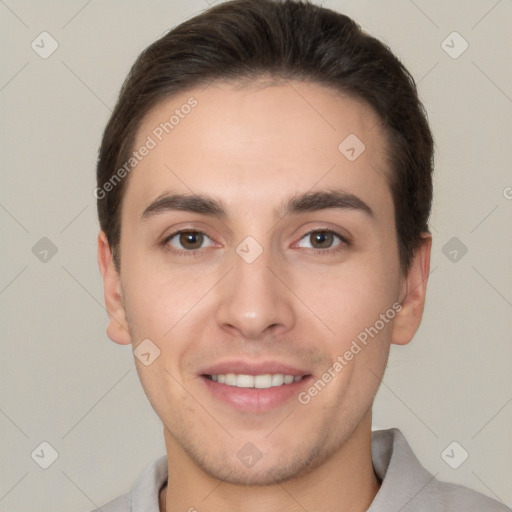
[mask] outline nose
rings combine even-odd
[[[233,267],[226,279],[222,280],[218,297],[219,303],[216,312],[217,324],[223,329],[249,340],[259,340],[271,334],[282,334],[291,329],[296,322],[293,305],[293,294],[286,284],[286,273],[272,256],[269,249],[265,249],[253,262],[244,258],[234,251],[233,258]]]

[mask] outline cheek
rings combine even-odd
[[[156,262],[154,258],[147,257],[132,250],[129,259],[125,258],[122,269],[124,275],[122,275],[126,309],[132,324],[138,330],[139,334],[150,333],[161,338],[190,307],[188,304],[197,289],[198,284],[197,275],[195,278],[182,271],[173,271]],[[127,252],[131,249],[127,246]]]
[[[128,283],[124,286],[125,296],[125,307],[132,331],[136,337],[133,341],[135,344],[140,341],[139,338],[159,339],[163,339],[166,332],[173,326],[176,309],[172,295],[163,293],[162,284],[152,278],[152,276],[140,271],[139,277],[135,278],[132,276]]]
[[[327,339],[331,339],[331,344],[342,347],[358,336],[366,328],[373,326],[377,320],[391,308],[397,299],[398,291],[396,272],[391,271],[389,266],[379,258],[370,258],[366,261],[337,269],[321,275],[317,274],[312,279],[311,274],[301,276],[298,295],[307,298],[306,302],[312,311],[329,327]],[[380,330],[384,336],[389,329],[391,322],[387,322]]]
[[[188,350],[196,350],[204,333],[201,333],[201,327],[211,318],[203,311],[207,303],[205,298],[218,280],[218,275],[212,270],[190,270],[183,267],[174,269],[149,262],[149,258],[143,262],[141,257],[138,262],[127,264],[125,268],[127,279],[123,286],[126,298],[125,307],[128,317],[134,345],[148,338],[154,342],[162,353],[160,360],[165,360],[165,367],[174,372],[178,372],[178,366]]]
[[[316,388],[307,390],[304,398],[311,401],[314,410],[320,413],[327,406],[344,418],[362,415],[368,408],[376,392],[387,362],[391,338],[392,322],[396,315],[396,284],[389,268],[375,264],[343,269],[317,283],[312,300],[320,312],[318,315],[331,330],[324,338],[323,345],[329,363],[323,370],[325,375],[316,375],[320,379],[327,378],[333,384],[328,384],[318,400],[312,397],[321,394]]]

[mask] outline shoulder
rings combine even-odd
[[[131,512],[129,493],[120,496],[104,505],[99,508],[90,512]]]
[[[404,512],[425,512],[429,511],[448,512],[512,512],[508,507],[495,500],[462,485],[440,481],[423,467],[415,455],[403,434],[397,429],[378,430],[372,433],[372,455],[374,468],[382,483],[369,512],[380,512],[386,510],[400,510]]]
[[[130,492],[122,495],[91,512],[157,512],[159,507],[158,504],[159,491],[168,479],[167,457],[165,455],[157,459],[146,467],[142,473],[135,482]]]
[[[426,504],[435,508],[435,510],[440,510],[448,512],[457,512],[461,511],[468,512],[479,512],[483,511],[490,512],[511,512],[511,509],[499,502],[482,494],[462,485],[444,482],[434,479],[425,496],[426,500]]]

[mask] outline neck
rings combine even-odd
[[[352,434],[335,453],[317,467],[306,474],[287,481],[266,486],[247,486],[231,484],[211,477],[195,465],[167,431],[165,435],[169,474],[168,485],[160,492],[160,512],[171,512],[187,510],[192,512],[207,507],[210,512],[234,512],[241,509],[247,512],[256,512],[263,508],[270,512],[302,512],[306,510],[318,510],[344,512],[362,512],[368,509],[380,487],[380,482],[374,472],[371,454],[371,412],[370,410]]]

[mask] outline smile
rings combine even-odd
[[[242,374],[228,373],[226,374],[207,375],[208,378],[215,382],[229,386],[241,388],[247,388],[264,389],[286,385],[302,380],[303,376],[295,376],[281,373],[252,375]]]

